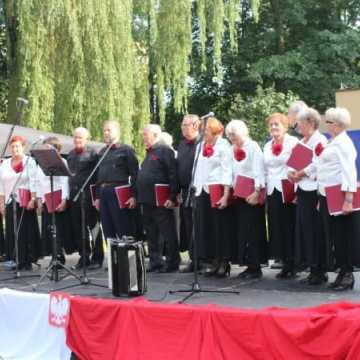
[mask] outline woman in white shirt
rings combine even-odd
[[[70,227],[68,225],[70,220],[66,211],[68,196],[69,198],[69,188],[68,177],[64,176],[53,176],[53,188],[54,192],[61,191],[61,200],[55,210],[56,231],[57,247],[57,256],[59,261],[64,264],[65,263],[64,246],[65,242],[70,240],[71,234],[69,231]],[[50,177],[45,175],[41,168],[38,167],[36,175],[36,182],[38,207],[42,213],[42,251],[43,255],[48,255],[52,254],[52,240],[51,231],[52,217],[48,210],[45,199],[46,195],[51,193]],[[60,153],[61,145],[57,137],[49,137],[43,141],[43,145],[49,145]],[[66,163],[65,159],[62,160]]]
[[[195,217],[195,241],[194,246],[197,246],[199,259],[211,263],[205,270],[205,276],[211,276],[216,275],[220,277],[228,276],[230,273],[230,267],[229,260],[232,255],[232,237],[230,232],[231,228],[229,218],[231,214],[227,208],[230,188],[232,183],[231,164],[231,147],[227,140],[222,137],[224,128],[220,121],[212,117],[207,120],[206,127],[204,131],[204,140],[197,146],[200,146],[200,153],[195,171],[194,183],[195,191],[195,202],[196,208]],[[218,185],[223,188],[223,194],[217,202],[215,207],[211,207],[209,186]]]
[[[295,276],[294,261],[295,212],[296,208],[294,202],[284,202],[282,181],[287,179],[288,173],[288,169],[287,162],[294,147],[298,141],[295,137],[288,135],[289,120],[285,115],[278,113],[274,113],[266,120],[271,138],[271,140],[265,144],[264,151],[264,160],[267,191],[268,211],[268,223],[269,235],[270,257],[283,262],[283,269],[275,276],[278,278],[290,278]]]
[[[242,120],[232,120],[226,127],[226,134],[233,145],[232,160],[233,188],[235,189],[238,176],[242,176],[253,179],[254,185],[254,191],[245,199],[241,198],[237,199],[234,206],[236,210],[236,219],[234,224],[236,237],[236,254],[234,254],[235,262],[242,266],[246,265],[248,267],[238,275],[240,279],[254,279],[262,277],[261,264],[267,263],[267,244],[264,205],[259,198],[261,191],[265,187],[264,168],[263,154],[258,144],[250,138],[247,126]]]
[[[13,214],[13,201],[16,202],[17,221],[18,233],[18,250],[19,258],[18,269],[32,270],[32,262],[36,262],[40,254],[40,237],[35,208],[36,203],[35,182],[36,165],[34,160],[25,154],[25,139],[20,136],[13,136],[10,141],[11,157],[7,159],[2,163],[0,173],[0,212],[5,218],[5,225],[6,229],[5,240],[5,255],[7,260],[16,260]]]
[[[310,274],[304,281],[311,285],[320,285],[328,280],[326,272],[329,266],[330,253],[331,251],[326,245],[320,219],[319,213],[317,208],[319,199],[317,194],[316,167],[319,157],[326,145],[327,141],[326,137],[319,132],[320,116],[316,110],[311,108],[306,108],[297,115],[297,130],[303,137],[300,142],[309,147],[313,153],[312,162],[306,167],[298,171],[289,171],[289,179],[297,184],[296,230],[295,241],[295,265],[301,267],[310,267]]]
[[[318,187],[320,195],[320,213],[325,233],[327,243],[330,248],[334,247],[335,262],[335,266],[340,269],[335,281],[328,286],[335,290],[340,291],[353,288],[354,284],[353,265],[360,265],[359,221],[359,212],[353,213],[352,203],[354,194],[357,190],[357,180],[356,161],[357,153],[354,144],[347,134],[345,129],[350,125],[351,121],[349,112],[343,108],[329,108],[325,114],[325,121],[327,129],[331,137],[327,145],[321,154],[317,166],[317,173]],[[344,194],[344,201],[342,207],[342,214],[338,216],[331,216],[328,210],[326,198],[326,188],[334,185],[341,185],[341,189]]]

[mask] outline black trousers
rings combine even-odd
[[[282,194],[278,190],[274,189],[273,193],[267,197],[268,209],[268,223],[269,235],[270,257],[276,259],[282,260],[287,266],[294,266],[294,254],[295,232],[295,227],[296,205],[292,204],[284,204],[282,201]]]
[[[18,231],[18,241],[19,265],[28,264],[32,262],[36,262],[40,255],[40,234],[36,212],[35,210],[27,210],[20,208],[18,203],[16,203],[16,211]],[[11,202],[6,207],[5,225],[6,229],[5,242],[5,254],[7,259],[11,260],[15,260],[15,243],[13,213],[13,206]]]
[[[328,248],[333,250],[335,261],[334,267],[347,271],[352,271],[354,266],[360,266],[360,244],[359,240],[360,236],[360,212],[354,212],[348,215],[331,216],[328,211],[326,197],[320,196],[320,211],[322,223],[325,230],[325,234],[326,244]]]
[[[100,226],[100,220],[98,211],[92,205],[89,201],[85,201],[84,207],[85,217],[85,256],[89,258],[91,254],[92,261],[102,263],[104,258],[103,242],[103,238]],[[72,236],[75,241],[80,256],[83,256],[82,221],[80,200],[75,202],[71,202],[70,209],[69,209],[71,217],[72,232]]]
[[[299,266],[310,266],[313,270],[326,271],[329,266],[329,262],[330,248],[326,245],[323,226],[322,227],[320,213],[318,209],[319,203],[319,198],[316,191],[305,191],[299,188],[298,187],[297,194],[296,219],[295,254],[295,263]]]
[[[166,262],[166,266],[175,267],[179,265],[180,260],[177,236],[174,213],[173,209],[168,209],[147,204],[143,204],[143,223],[147,235],[150,260],[150,265],[154,267],[158,267],[162,266],[164,262],[161,254],[165,254]],[[159,240],[162,239],[163,243]]]
[[[236,215],[236,219],[234,226],[236,229],[236,238],[233,261],[240,265],[245,265],[253,267],[257,267],[267,262],[267,240],[265,214],[265,210],[263,205],[258,205],[252,206],[242,199],[238,199],[234,206]]]
[[[118,237],[120,238],[123,236],[136,236],[136,210],[132,209],[121,209],[119,206],[116,195],[114,190],[114,186],[107,186],[101,188],[100,193],[100,218],[104,233],[105,239]]]
[[[195,198],[196,203],[195,214],[195,237],[194,246],[197,246],[198,254],[199,259],[204,261],[221,260],[229,260],[232,258],[235,238],[235,228],[234,230],[235,213],[232,205],[224,209],[211,208],[210,197],[204,190],[200,195]]]

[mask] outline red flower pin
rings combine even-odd
[[[12,167],[15,172],[18,173],[22,172],[24,168],[22,161],[16,164],[13,164]]]
[[[283,145],[280,143],[273,143],[272,146],[272,153],[276,156],[280,155],[280,153],[281,153],[283,149]]]
[[[151,154],[151,160],[157,160],[158,158],[155,154]]]
[[[320,156],[324,149],[324,147],[321,142],[317,144],[315,148],[315,152],[316,156]]]
[[[211,157],[214,153],[214,149],[213,145],[209,144],[205,144],[203,148],[203,156],[206,157]]]
[[[237,161],[241,161],[246,158],[246,154],[244,150],[240,148],[234,148],[234,157]]]

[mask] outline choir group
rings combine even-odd
[[[64,252],[79,251],[80,259],[75,268],[80,269],[84,264],[101,268],[104,258],[102,233],[106,239],[127,236],[146,239],[149,253],[148,271],[165,273],[179,270],[181,251],[189,251],[190,261],[182,272],[194,271],[194,256],[198,258],[202,275],[222,277],[230,276],[232,263],[246,267],[238,276],[242,280],[262,278],[262,267],[271,259],[281,262],[281,269],[275,276],[280,279],[295,278],[297,272],[309,267],[309,275],[302,281],[312,285],[321,285],[328,281],[327,271],[337,271],[336,280],[327,286],[337,291],[352,289],[354,285],[353,267],[360,265],[360,219],[354,203],[357,193],[356,150],[346,131],[351,121],[349,113],[345,108],[329,108],[322,119],[317,111],[299,100],[290,106],[288,114],[274,113],[266,119],[269,136],[263,148],[251,138],[245,120],[232,120],[225,126],[213,116],[201,120],[197,115],[185,115],[181,124],[183,139],[175,152],[167,136],[156,124],[145,125],[142,135],[147,152],[140,166],[134,149],[120,142],[120,126],[114,119],[103,123],[104,147],[98,154],[88,146],[89,132],[83,127],[74,130],[74,148],[65,160],[74,176],[54,178],[54,191],[61,190],[56,212],[58,259],[65,263]],[[10,141],[11,157],[3,161],[0,168],[0,210],[6,228],[0,231],[0,260],[14,260],[14,201],[16,206],[18,229],[19,268],[28,269],[41,257],[51,253],[50,214],[45,199],[50,190],[50,181],[32,158],[25,154],[25,139],[15,135]],[[81,248],[81,201],[73,198],[105,152],[103,160],[85,190],[86,247]],[[339,211],[334,215],[330,197],[333,189],[338,189]],[[121,205],[116,194],[118,189],[128,188],[128,196]],[[60,151],[61,145],[57,138],[51,137],[43,141]],[[328,138],[319,132],[320,121],[325,123]],[[41,232],[38,225],[38,213],[42,213]],[[24,190],[30,194],[25,202],[21,195]],[[166,189],[164,202],[158,199],[165,194],[158,189]]]

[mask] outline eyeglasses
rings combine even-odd
[[[334,121],[326,120],[325,123],[328,124],[334,124]]]
[[[189,123],[187,124],[181,124],[182,129],[183,128],[186,128],[194,125],[194,123]]]

